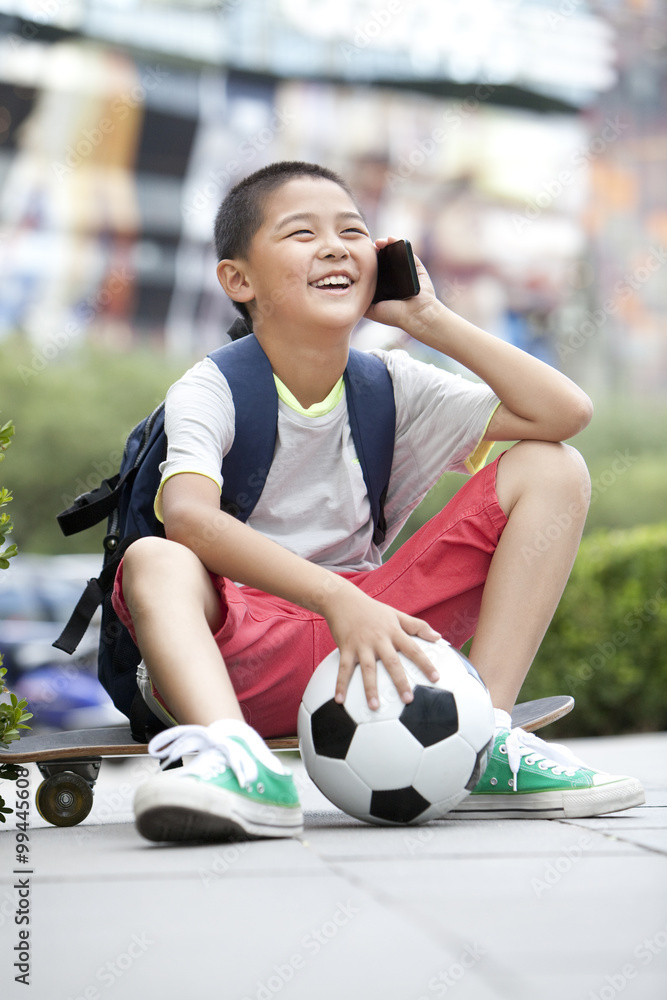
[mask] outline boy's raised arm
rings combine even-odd
[[[482,330],[453,312],[436,298],[430,279],[421,262],[416,260],[421,286],[420,295],[407,300],[382,302],[371,307],[367,314],[368,318],[404,329],[410,336],[456,361],[480,377],[495,393],[501,402],[490,423],[485,436],[487,440],[502,441],[525,439],[551,441],[563,441],[579,433],[590,421],[592,414],[592,403],[586,394],[567,377],[552,367],[521,350]],[[384,245],[387,240],[378,240],[376,246]]]
[[[411,690],[397,653],[405,653],[430,679],[437,679],[437,672],[428,658],[410,637],[414,635],[433,641],[440,637],[427,623],[374,600],[342,577],[296,555],[220,510],[218,486],[204,475],[181,473],[165,481],[162,496],[164,524],[167,538],[189,547],[210,572],[276,595],[322,615],[326,620],[340,653],[340,667],[336,696],[342,702],[355,665],[360,663],[367,699],[371,708],[378,707],[376,660],[381,659],[404,701],[412,700]]]

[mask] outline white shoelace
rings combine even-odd
[[[525,758],[527,764],[539,763],[540,768],[544,770],[551,770],[553,774],[558,775],[574,776],[576,770],[586,765],[566,747],[559,744],[548,744],[538,737],[519,728],[510,729],[505,741],[509,765],[513,775],[513,791],[518,791],[518,773],[520,769],[522,759]]]
[[[160,760],[163,769],[188,754],[197,754],[197,758],[187,766],[187,773],[196,774],[204,778],[213,777],[227,767],[233,771],[240,785],[246,787],[258,779],[258,769],[255,759],[237,740],[226,738],[211,731],[213,727],[205,727],[198,725],[182,725],[165,730],[154,737],[149,744],[149,753]]]

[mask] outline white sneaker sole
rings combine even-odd
[[[163,774],[149,780],[137,789],[134,800],[135,822],[138,832],[147,839],[158,842],[209,841],[290,837],[299,835],[303,830],[303,814],[300,806],[290,807],[259,803],[225,790],[189,780],[185,777]]]
[[[607,783],[583,789],[532,793],[507,793],[469,796],[447,815],[454,818],[458,817],[488,819],[516,818],[531,819],[578,818],[593,817],[642,805],[645,801],[644,789],[637,779],[620,777]]]

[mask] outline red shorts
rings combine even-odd
[[[404,612],[424,619],[457,648],[475,633],[482,594],[491,559],[507,520],[498,502],[495,486],[497,459],[466,482],[442,511],[421,528],[383,565],[370,571],[342,574],[369,595]],[[215,636],[246,719],[264,738],[295,734],[300,699],[313,670],[335,645],[325,619],[286,600],[249,587],[238,587],[226,578],[211,575],[225,613],[224,623]],[[122,595],[122,563],[117,575],[113,601],[118,616],[134,636],[131,619]]]

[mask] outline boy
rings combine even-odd
[[[496,738],[487,773],[462,806],[472,815],[521,816],[595,815],[643,802],[639,781],[596,773],[561,749],[511,728],[508,715],[557,604],[574,561],[588,506],[589,478],[579,453],[560,443],[585,427],[592,413],[589,398],[559,372],[462,320],[437,300],[427,273],[418,261],[421,292],[411,299],[372,304],[377,274],[376,252],[390,240],[372,240],[351,192],[337,175],[317,165],[287,162],[267,166],[236,185],[223,201],[216,222],[217,275],[224,290],[248,319],[271,364],[280,398],[276,452],[262,495],[247,525],[219,510],[225,457],[234,437],[234,404],[225,379],[209,359],[192,368],[167,394],[166,423],[169,447],[156,504],[167,538],[144,537],[129,547],[117,576],[113,603],[138,643],[149,678],[139,685],[154,710],[181,724],[154,737],[150,750],[167,764],[194,752],[186,768],[155,776],[138,789],[135,804],[138,830],[153,841],[297,835],[303,820],[293,780],[260,738],[294,733],[300,697],[316,664],[337,645],[341,654],[336,696],[342,702],[353,670],[359,664],[370,708],[377,708],[376,661],[381,659],[406,703],[412,696],[397,653],[406,654],[430,678],[438,675],[412,636],[434,641],[440,633],[458,647],[474,632],[470,658],[487,684],[496,710]],[[395,450],[386,502],[386,547],[427,490],[447,468],[476,473],[444,509],[382,566],[362,475],[350,435],[343,381],[352,330],[362,316],[397,327],[477,373],[480,385],[411,359],[403,352],[376,352],[391,374],[396,402]],[[566,512],[571,525],[537,558],[527,558],[536,537]],[[483,470],[492,441],[520,441]]]

